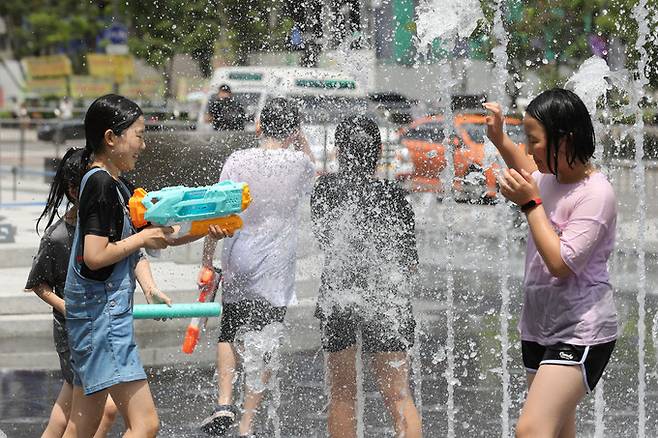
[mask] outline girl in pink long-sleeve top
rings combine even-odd
[[[516,437],[576,437],[576,406],[597,384],[612,354],[617,336],[617,316],[607,269],[607,262],[614,245],[617,210],[614,191],[608,180],[590,161],[595,149],[593,125],[586,107],[578,96],[567,90],[557,88],[540,93],[527,108],[523,122],[530,156],[514,145],[504,132],[502,108],[494,102],[483,105],[492,113],[487,119],[488,135],[503,157],[509,168],[499,180],[501,193],[519,206],[525,214],[530,230],[525,265],[523,310],[519,325],[522,342],[522,354],[528,380],[528,392],[516,430]]]

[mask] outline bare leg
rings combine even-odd
[[[259,407],[264,395],[264,391],[257,392],[249,388],[247,384],[245,387],[244,412],[240,419],[239,430],[239,435],[246,435],[252,432],[252,427],[253,419]],[[266,386],[271,376],[271,372],[267,370],[262,373],[261,378],[262,383]]]
[[[95,433],[101,420],[108,392],[107,390],[98,392],[85,397],[82,387],[77,386],[73,386],[71,411],[69,419],[63,438],[87,438],[92,437]]]
[[[114,402],[111,396],[108,396],[105,405],[102,419],[94,437],[95,438],[106,438],[116,418],[118,411],[117,407]]]
[[[575,433],[575,413],[577,405],[586,393],[583,383],[582,372],[579,366],[547,365],[542,365],[532,379],[529,378],[529,391],[520,417],[516,429],[516,438],[530,437],[537,438],[549,438],[575,436],[568,434]]]
[[[558,438],[576,438],[576,413],[575,409],[566,419],[558,436]]]
[[[231,343],[222,342],[218,343],[217,358],[218,382],[218,405],[231,405],[233,398],[233,383],[235,375],[237,362],[234,349]]]
[[[127,382],[118,384],[111,387],[109,391],[119,411],[123,417],[128,428],[124,434],[124,438],[156,438],[159,427],[159,420],[150,389],[146,380],[138,380],[140,381]]]
[[[60,438],[64,434],[70,414],[73,388],[69,383],[64,382],[52,409],[48,424],[42,435],[42,438]]]
[[[330,438],[355,438],[356,436],[356,368],[356,345],[349,348],[338,352],[328,353],[328,361],[327,361],[330,392],[328,419],[328,426]]]
[[[386,406],[392,418],[397,437],[412,438],[420,438],[422,434],[421,421],[409,388],[408,379],[408,364],[406,352],[383,352],[374,354],[374,359],[373,363],[378,385]]]

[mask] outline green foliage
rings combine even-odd
[[[597,35],[609,43],[614,40],[626,46],[627,68],[634,70],[639,56],[634,46],[637,38],[637,25],[631,11],[638,0],[539,0],[531,2],[524,1],[524,6],[520,10],[514,3],[520,0],[509,0],[508,6],[516,15],[516,19],[508,21],[507,27],[511,34],[508,52],[511,58],[529,64],[528,67],[540,67],[540,73],[547,82],[556,82],[555,73],[541,65],[546,63],[555,67],[561,64],[578,65],[586,58],[592,55],[589,40],[590,36]],[[653,87],[658,87],[658,48],[650,35],[645,47],[649,53],[649,62],[646,72]],[[652,17],[652,33],[656,33],[656,18]]]
[[[94,2],[83,2],[72,0],[49,1],[45,0],[3,0],[0,4],[0,16],[5,17],[8,28],[9,41],[13,51],[17,57],[50,54],[64,50],[68,51],[68,46],[71,41],[83,41],[88,48],[93,50],[95,46],[95,39],[99,32],[105,25],[103,18],[104,11]],[[83,55],[80,53],[69,53],[74,57]]]
[[[144,59],[150,64],[163,70],[177,53],[187,53],[199,62],[200,69],[207,77],[210,73],[215,40],[219,32],[220,15],[219,10],[219,2],[215,1],[197,0],[182,2],[170,0],[156,0],[152,2],[130,1],[125,3],[124,15],[130,19],[132,26],[135,31],[129,42],[130,49],[135,55]]]

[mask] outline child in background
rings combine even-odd
[[[242,215],[244,226],[231,238],[225,240],[221,256],[224,279],[222,301],[223,309],[220,325],[217,360],[218,378],[218,404],[212,414],[203,421],[201,430],[214,435],[224,435],[237,418],[238,410],[233,404],[233,385],[238,356],[235,349],[236,333],[248,331],[260,331],[270,323],[282,323],[288,306],[296,301],[294,287],[299,208],[303,199],[310,193],[315,172],[309,147],[300,133],[300,117],[296,105],[287,99],[275,98],[268,102],[262,111],[257,131],[260,135],[260,147],[236,151],[226,160],[219,179],[246,182],[250,187],[252,202]],[[264,395],[246,385],[243,412],[239,426],[239,436],[251,436],[254,415]],[[203,266],[211,267],[216,245],[215,237],[210,234],[204,245]],[[269,380],[269,372],[263,372],[262,379],[263,384]]]
[[[414,343],[415,322],[410,299],[418,260],[416,247],[414,213],[398,183],[377,179],[374,175],[381,151],[381,137],[379,128],[374,120],[359,114],[344,119],[336,128],[335,141],[338,152],[339,172],[319,177],[311,201],[313,228],[325,256],[316,316],[321,320],[322,345],[327,354],[327,375],[330,391],[328,422],[329,435],[335,438],[356,437],[356,370],[357,338],[361,335],[363,351],[372,355],[376,380],[385,405],[392,419],[396,437],[419,438],[422,434],[421,421],[409,388],[407,352]]]
[[[528,106],[523,121],[530,157],[517,147],[503,131],[503,111],[498,103],[483,104],[493,114],[487,117],[487,135],[498,149],[509,168],[499,180],[501,193],[520,207],[528,222],[529,230],[523,287],[524,301],[519,327],[521,332],[523,361],[527,372],[528,392],[516,429],[516,437],[554,437],[567,438],[576,436],[576,407],[585,395],[593,390],[601,377],[612,354],[617,336],[617,316],[606,264],[614,246],[617,211],[615,193],[607,178],[590,161],[595,149],[595,140],[592,122],[586,107],[579,97],[571,91],[557,88],[540,93]]]

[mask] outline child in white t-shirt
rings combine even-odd
[[[212,414],[204,420],[201,427],[207,433],[222,436],[236,420],[237,410],[233,403],[232,391],[237,358],[235,347],[236,334],[260,330],[272,323],[282,323],[288,306],[296,302],[294,286],[299,206],[312,190],[314,171],[311,151],[300,133],[299,113],[295,104],[283,98],[276,98],[268,102],[261,114],[257,128],[260,134],[260,147],[237,151],[228,158],[222,170],[220,180],[229,180],[248,183],[253,201],[242,214],[244,225],[233,237],[224,239],[221,259],[224,278],[222,301],[223,311],[220,326],[217,361],[219,393],[217,406]],[[245,387],[244,409],[239,426],[239,436],[251,436],[253,416],[262,398],[262,393]],[[211,267],[217,241],[208,237],[204,244],[203,267]],[[266,382],[270,376],[263,372],[262,381]]]

